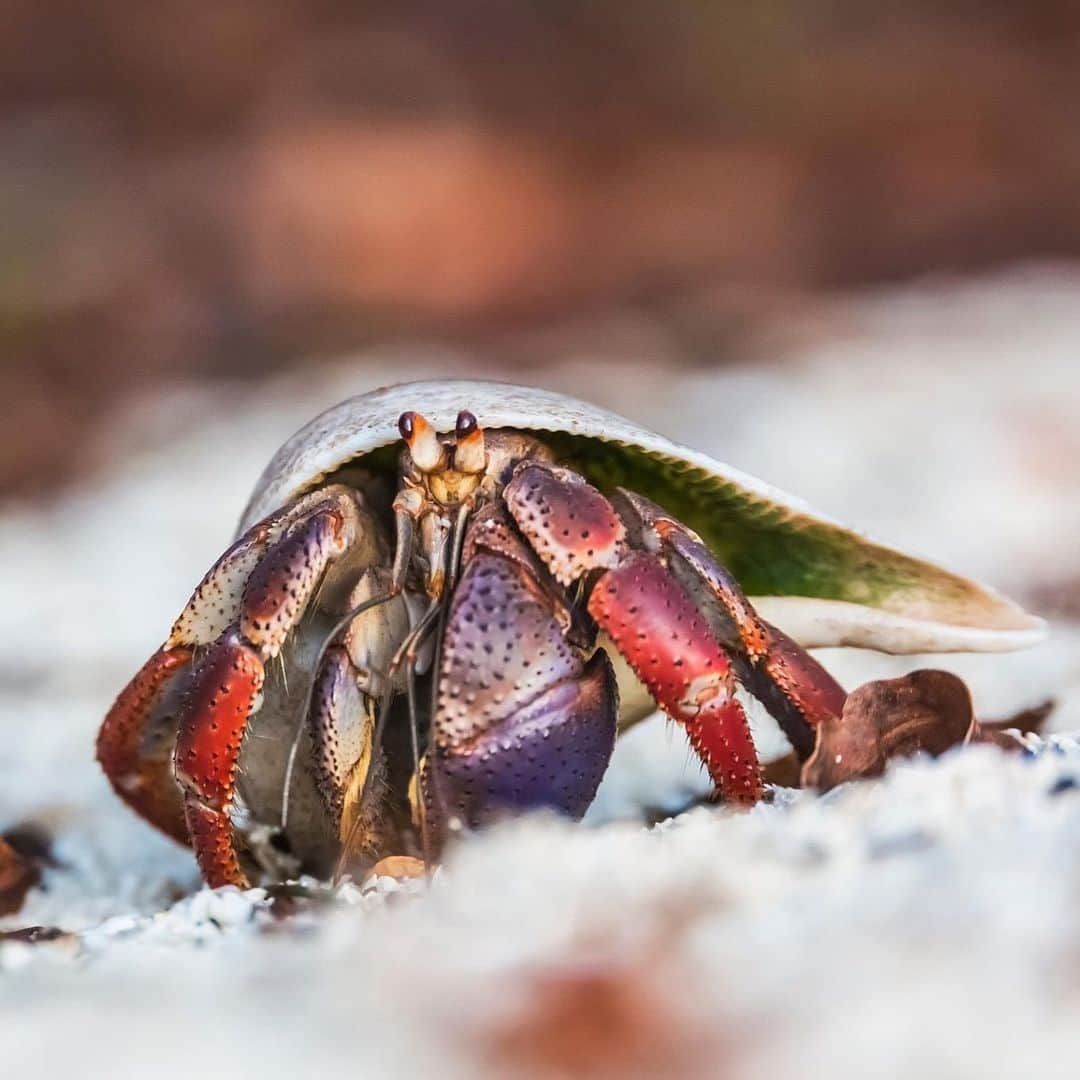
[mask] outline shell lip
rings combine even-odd
[[[1047,620],[1031,614],[1005,598],[1000,599],[1015,619],[1012,625],[992,627],[949,623],[931,618],[919,618],[883,609],[842,601],[793,596],[763,596],[750,598],[758,612],[806,648],[854,647],[899,655],[969,652],[991,653],[1017,651],[1034,647],[1046,640],[1051,629]]]
[[[602,407],[541,387],[484,379],[431,379],[385,385],[329,406],[284,443],[261,475],[241,522],[241,530],[262,515],[252,513],[266,489],[271,487],[283,464],[313,435],[322,437],[325,444],[315,468],[287,493],[290,498],[314,487],[327,476],[369,454],[401,441],[397,422],[408,404],[419,404],[428,422],[440,433],[453,431],[462,406],[471,405],[470,396],[492,395],[492,412],[500,414],[496,422],[478,418],[485,426],[539,433],[561,433],[645,451],[655,458],[717,474],[755,496],[825,524],[848,529],[842,522],[812,508],[803,500],[745,472]],[[388,405],[378,423],[370,419],[343,431],[339,422],[353,404],[362,401],[368,414]],[[559,422],[537,419],[545,409],[558,410]],[[597,430],[602,423],[608,431]]]

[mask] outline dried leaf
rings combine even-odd
[[[1021,711],[1006,719],[990,721],[978,721],[981,728],[999,732],[1014,729],[1026,734],[1041,734],[1049,717],[1057,706],[1056,700],[1050,699],[1036,706]]]
[[[802,785],[825,791],[850,780],[881,775],[888,759],[923,752],[936,756],[966,740],[974,723],[971,699],[966,683],[953,674],[937,670],[919,670],[899,678],[868,683],[849,694],[841,717],[821,725],[814,753],[802,768]]]
[[[780,787],[795,788],[800,787],[800,777],[801,763],[797,755],[793,752],[762,765],[762,777],[766,784]]]
[[[8,931],[0,931],[0,944],[7,942],[16,942],[26,944],[40,944],[60,942],[73,942],[77,941],[77,936],[57,927],[35,925]]]
[[[20,910],[30,889],[37,884],[40,878],[40,871],[35,863],[19,854],[6,840],[0,837],[0,916],[12,915]]]
[[[986,724],[973,720],[965,742],[969,743],[994,745],[1008,752],[1022,752],[1025,748],[1019,731],[1000,728],[995,725]]]

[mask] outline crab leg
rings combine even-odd
[[[594,588],[587,607],[666,713],[684,726],[691,744],[726,801],[751,804],[759,800],[763,789],[754,746],[744,711],[734,695],[734,681],[728,659],[690,598],[653,555],[635,551],[619,566],[607,572]]]
[[[264,681],[266,662],[276,655],[312,599],[330,566],[363,541],[362,508],[349,491],[326,489],[305,514],[298,515],[293,508],[270,526],[262,522],[251,535],[242,538],[206,576],[178,624],[199,636],[229,614],[235,619],[197,662],[181,718],[174,757],[174,771],[184,791],[184,807],[191,843],[207,884],[249,884],[235,848],[233,823],[235,790],[241,748],[249,717],[258,705]],[[239,557],[247,578],[237,598],[235,584]],[[259,546],[263,553],[252,568],[247,564],[248,551]],[[263,544],[268,527],[277,535],[276,541]]]
[[[199,664],[179,730],[174,760],[175,774],[185,790],[185,813],[192,846],[204,877],[211,888],[230,883],[247,887],[248,879],[241,868],[233,842],[233,831],[229,813],[234,791],[241,744],[250,713],[263,685],[264,675],[263,663],[258,653],[234,631],[217,641]]]
[[[609,501],[579,475],[568,470],[534,462],[519,467],[503,494],[512,517],[553,574],[564,585],[603,570],[592,590],[587,608],[667,714],[686,728],[690,741],[725,800],[751,804],[761,797],[762,784],[756,755],[746,718],[734,694],[734,680],[723,649],[692,600],[653,554],[630,551],[623,522]]]
[[[369,767],[350,791],[353,812],[344,814],[341,819],[341,848],[334,872],[335,883],[341,880],[352,857],[358,853],[375,846],[371,840],[373,817],[370,811],[373,795],[383,774],[381,768],[373,769]],[[417,662],[419,652],[436,623],[439,608],[438,601],[433,601],[419,621],[407,635],[391,659],[386,672],[386,690],[379,701],[376,716],[373,720],[368,744],[370,748],[367,759],[370,763],[370,754],[375,754],[381,767],[383,741],[392,698],[390,689],[403,667],[412,672]],[[414,695],[415,689],[410,681],[409,693]],[[410,699],[410,712],[414,702]]]
[[[355,517],[355,504],[351,493],[343,486],[330,486],[300,498],[283,510],[255,524],[229,547],[206,573],[172,627],[166,646],[211,644],[240,618],[245,595],[249,588],[249,580],[270,549],[290,528],[310,515],[331,508],[342,517]]]
[[[378,699],[364,690],[364,675],[356,668],[345,647],[335,647],[328,652],[315,682],[311,711],[308,718],[314,751],[313,768],[316,783],[342,840],[353,836],[358,849],[373,848],[377,822],[371,811],[371,800],[360,798],[363,788],[383,775],[382,751],[376,752],[373,737]]]
[[[172,775],[172,748],[175,735],[175,711],[178,694],[186,683],[184,676],[190,673],[191,650],[185,647],[163,648],[154,654],[121,692],[106,716],[97,738],[96,751],[99,762],[118,795],[148,821],[182,844],[189,842],[181,791]]]
[[[634,493],[621,491],[616,503],[639,545],[662,556],[671,574],[694,601],[729,656],[739,682],[768,708],[781,726],[802,761],[813,752],[818,726],[841,715],[847,694],[822,665],[777,628],[760,618],[730,573],[719,565],[707,547],[687,528],[654,503]]]

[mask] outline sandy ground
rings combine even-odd
[[[198,577],[225,544],[254,477],[279,441],[322,407],[383,382],[437,374],[508,374],[424,344],[360,357],[260,389],[184,387],[141,405],[117,424],[112,468],[75,493],[0,516],[4,603],[0,607],[0,826],[36,821],[52,834],[59,864],[7,925],[48,924],[79,933],[52,946],[0,945],[3,1072],[97,1076],[220,1074],[298,1075],[541,1075],[610,1070],[615,1074],[765,1076],[796,1069],[831,1075],[1071,1076],[1080,1050],[1077,893],[1080,881],[1080,752],[1068,738],[1027,759],[979,748],[897,767],[883,780],[818,797],[795,795],[741,816],[699,809],[650,832],[632,820],[642,805],[677,805],[704,785],[678,734],[652,722],[622,741],[587,830],[543,820],[506,827],[469,842],[427,890],[347,887],[325,915],[283,924],[261,893],[199,892],[192,858],[126,813],[91,761],[95,728],[115,692],[157,643]],[[612,407],[797,493],[828,512],[1042,605],[1056,598],[1064,612],[1080,575],[1080,278],[1050,267],[972,283],[932,283],[837,304],[801,348],[764,367],[671,375],[662,340],[588,363],[574,355],[541,381]],[[834,651],[822,655],[847,685],[933,663],[969,679],[981,717],[996,718],[1053,697],[1055,730],[1080,729],[1080,631],[1062,617],[1045,646],[1010,657],[896,658]],[[756,718],[767,753],[783,749],[767,720]]]

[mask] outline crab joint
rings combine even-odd
[[[421,414],[411,411],[402,413],[398,423],[399,432],[408,446],[413,462],[421,472],[428,473],[444,470],[448,464],[446,451],[433,428]]]
[[[475,475],[483,472],[486,466],[485,442],[483,430],[479,425],[475,415],[465,409],[458,414],[455,431],[456,445],[454,456],[454,469],[462,473]]]

